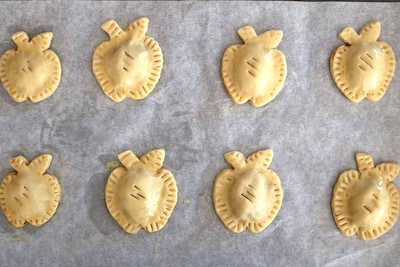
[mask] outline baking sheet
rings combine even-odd
[[[55,37],[51,47],[61,59],[63,70],[61,85],[52,97],[38,104],[14,102],[4,90],[0,89],[0,113],[1,131],[0,177],[12,170],[8,163],[10,158],[21,154],[31,159],[41,153],[51,153],[54,157],[49,172],[58,176],[63,194],[59,208],[53,219],[41,228],[27,227],[15,229],[0,215],[0,263],[5,266],[69,266],[73,265],[96,266],[118,266],[125,264],[140,266],[252,266],[256,265],[279,266],[377,266],[395,266],[400,261],[399,246],[400,223],[396,224],[389,233],[374,241],[366,242],[355,237],[347,238],[341,235],[332,218],[330,204],[332,190],[340,172],[355,167],[355,152],[369,152],[376,161],[400,161],[399,115],[400,109],[400,77],[398,69],[389,90],[379,103],[364,101],[357,105],[346,99],[332,82],[329,71],[329,58],[332,51],[342,43],[336,36],[345,26],[352,26],[358,31],[365,23],[377,20],[382,22],[381,39],[389,43],[398,57],[400,52],[399,14],[400,3],[313,3],[291,2],[0,2],[0,15],[2,22],[0,33],[0,53],[13,47],[10,34],[20,30],[27,31],[31,37],[45,31],[52,31]],[[174,173],[179,190],[178,203],[169,222],[163,230],[151,235],[143,231],[136,235],[127,235],[109,215],[104,202],[104,186],[118,153],[129,148],[141,155],[154,148],[166,148],[165,166]],[[238,234],[228,231],[214,212],[211,195],[213,182],[218,173],[229,166],[223,159],[224,152],[237,149],[247,155],[264,148],[272,148],[276,154],[270,167],[280,176],[284,190],[283,206],[274,222],[261,234],[245,232]],[[161,79],[152,94],[143,101],[126,100],[120,104],[114,103],[103,94],[91,72],[91,58],[95,47],[109,37],[99,28],[106,20],[115,19],[122,27],[142,16],[150,17],[149,35],[158,41],[163,50],[165,63]],[[273,102],[262,108],[234,104],[226,94],[220,78],[220,63],[223,52],[230,45],[241,42],[236,33],[237,29],[250,23],[259,34],[270,29],[281,29],[285,33],[279,48],[287,57],[288,75],[283,90]]]

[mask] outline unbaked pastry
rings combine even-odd
[[[236,151],[225,153],[225,160],[232,165],[233,169],[224,169],[216,178],[213,190],[213,200],[216,212],[227,228],[234,232],[238,233],[242,232],[245,228],[254,233],[258,233],[264,230],[275,218],[282,204],[283,196],[283,192],[279,178],[276,173],[268,168],[273,158],[273,151],[270,149],[258,151],[246,159],[241,152]]]
[[[60,186],[56,177],[53,175],[45,173],[51,164],[52,156],[48,154],[42,154],[29,163],[27,159],[22,156],[16,157],[10,160],[10,164],[17,172],[7,174],[0,186],[0,204],[3,211],[9,222],[17,228],[22,227],[26,224],[30,224],[37,227],[42,225],[48,221],[55,213],[59,203],[61,195]]]
[[[359,153],[356,156],[358,170],[349,170],[342,173],[338,179],[333,192],[332,203],[333,216],[338,227],[342,233],[347,236],[351,236],[355,234],[360,238],[364,240],[369,240],[377,238],[391,229],[397,220],[399,211],[399,195],[396,186],[391,182],[399,174],[400,166],[398,163],[382,163],[374,166],[373,159],[369,154]]]
[[[345,96],[352,101],[356,103],[366,98],[371,101],[379,101],[386,92],[393,77],[395,68],[395,56],[389,44],[383,41],[377,41],[380,34],[380,22],[374,22],[364,26],[358,34],[351,27],[347,27],[337,36],[347,44],[342,46],[332,53],[330,64],[331,74],[336,84]]]
[[[153,38],[145,36],[148,29],[149,18],[141,18],[133,22],[123,31],[116,22],[111,20],[102,25],[102,29],[109,34],[110,40],[99,45],[94,52],[92,65],[94,74],[104,93],[114,101],[121,102],[127,97],[135,99],[142,99],[148,96],[152,91],[159,80],[163,64],[163,56],[162,51],[159,45]]]
[[[273,100],[283,87],[287,72],[286,60],[284,54],[280,51],[275,49],[281,41],[283,35],[283,31],[274,30],[268,31],[258,36],[255,31],[251,26],[244,26],[237,31],[244,43],[243,45],[234,45],[229,47],[225,52],[222,61],[222,78],[227,92],[234,102],[238,104],[242,104],[250,100],[251,104],[256,107],[262,106]]]
[[[132,151],[128,150],[118,155],[118,157],[124,167],[118,167],[110,175],[105,188],[106,204],[109,211],[112,216],[125,231],[131,234],[137,233],[142,228],[151,233],[159,230],[163,228],[171,215],[176,204],[178,191],[174,177],[170,171],[163,168],[163,164],[165,156],[165,151],[160,149],[149,152],[139,159],[136,156]]]
[[[26,32],[17,32],[11,36],[17,47],[16,49],[7,50],[0,58],[0,78],[5,89],[16,102],[23,102],[28,99],[35,103],[43,100],[52,95],[59,85],[61,78],[61,64],[59,58],[52,50],[48,50],[51,44],[53,36],[52,32],[41,33],[30,40]]]

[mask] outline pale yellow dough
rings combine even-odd
[[[287,72],[286,60],[284,54],[280,51],[275,49],[281,41],[284,32],[275,30],[268,31],[258,36],[251,26],[246,26],[239,29],[238,33],[244,42],[244,45],[234,45],[229,47],[225,52],[222,61],[222,78],[227,92],[234,102],[238,104],[243,104],[249,100],[253,106],[259,107],[264,105],[273,100],[283,87]]]
[[[99,45],[94,52],[92,65],[94,74],[104,93],[115,102],[121,102],[127,97],[135,99],[142,99],[148,96],[152,91],[159,80],[163,66],[163,56],[162,51],[159,45],[153,38],[145,36],[148,29],[149,22],[148,18],[142,18],[133,22],[123,31],[116,22],[111,20],[102,25],[102,29],[109,34],[110,40]]]
[[[280,180],[276,173],[268,168],[273,158],[273,151],[270,149],[258,151],[246,159],[241,152],[236,151],[230,152],[225,154],[225,160],[232,165],[233,169],[224,169],[216,178],[213,190],[213,200],[216,212],[227,228],[234,232],[239,233],[246,229],[254,233],[258,233],[264,230],[275,218],[282,204],[283,196],[283,192]]]
[[[359,153],[356,156],[358,170],[349,170],[342,173],[337,182],[333,191],[332,204],[333,215],[336,223],[343,235],[350,236],[356,234],[360,238],[364,240],[369,240],[377,238],[391,229],[397,220],[399,211],[399,195],[396,186],[391,182],[399,174],[400,166],[398,163],[382,163],[374,166],[373,159],[369,154]]]
[[[48,50],[51,44],[53,36],[52,32],[41,33],[30,40],[26,32],[17,32],[11,36],[17,47],[16,49],[7,50],[0,58],[0,78],[5,89],[16,102],[23,102],[28,99],[35,103],[43,100],[52,95],[59,85],[61,77],[61,64],[59,58],[52,50]]]
[[[347,27],[337,36],[347,44],[342,46],[332,53],[330,64],[331,74],[336,84],[345,96],[350,100],[357,103],[366,98],[371,101],[379,101],[386,92],[393,77],[395,69],[395,56],[391,48],[388,43],[381,41],[377,41],[380,34],[380,22],[374,22],[364,26],[358,34],[351,27]]]
[[[0,203],[4,213],[10,223],[17,228],[22,227],[26,224],[30,224],[37,227],[42,225],[48,221],[55,213],[59,203],[61,195],[60,186],[56,177],[53,175],[44,173],[49,167],[53,156],[46,154],[36,157],[30,164],[22,155],[11,159],[10,164],[17,172],[7,174],[0,187]]]
[[[170,171],[163,168],[163,164],[165,156],[165,151],[160,149],[149,152],[139,159],[136,156],[132,151],[128,150],[117,156],[124,167],[118,167],[110,175],[105,188],[106,204],[111,215],[126,232],[132,234],[139,232],[142,228],[151,233],[159,230],[163,228],[171,215],[176,204],[178,191],[174,177]]]

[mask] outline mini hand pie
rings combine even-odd
[[[262,106],[273,100],[282,88],[287,74],[286,60],[284,54],[280,51],[275,49],[282,40],[283,32],[275,30],[268,31],[258,36],[251,26],[246,26],[239,29],[238,33],[244,42],[244,45],[234,45],[229,47],[225,52],[222,61],[222,78],[227,92],[234,102],[238,104],[242,104],[250,100],[251,104],[256,107]]]
[[[362,240],[369,240],[377,238],[391,229],[397,220],[399,211],[399,196],[397,188],[391,181],[399,174],[400,166],[398,163],[385,163],[379,164],[375,167],[371,156],[359,152],[356,156],[358,170],[349,170],[342,173],[339,178],[336,184],[333,192],[332,203],[333,215],[336,223],[343,235],[350,236],[357,234]]]
[[[358,34],[350,27],[345,28],[338,37],[347,44],[342,46],[332,53],[330,64],[331,74],[336,84],[345,96],[352,101],[357,103],[366,98],[371,101],[379,101],[386,92],[393,77],[395,68],[395,56],[391,48],[388,43],[381,41],[377,41],[380,34],[380,22],[374,22],[364,26]]]
[[[0,78],[5,89],[16,102],[23,102],[29,99],[34,103],[41,101],[52,95],[59,85],[61,77],[61,64],[59,58],[52,50],[48,50],[50,46],[53,36],[52,32],[41,33],[30,40],[26,32],[18,32],[11,36],[18,48],[6,51],[0,58]]]
[[[150,151],[139,160],[132,151],[128,150],[117,156],[124,167],[118,167],[110,175],[105,188],[106,204],[109,211],[112,216],[125,231],[131,234],[137,233],[142,228],[151,233],[159,230],[164,227],[172,213],[177,201],[177,195],[178,191],[174,177],[171,172],[163,168],[165,153],[164,149]]]
[[[51,164],[52,155],[44,154],[34,159],[30,164],[22,155],[11,159],[10,164],[17,172],[9,173],[4,179],[0,187],[0,203],[4,213],[10,223],[17,228],[22,227],[26,224],[30,224],[37,227],[42,225],[48,221],[55,213],[61,197],[60,186],[56,177],[50,174],[44,174]]]
[[[136,100],[145,98],[150,94],[159,80],[163,64],[163,56],[162,51],[159,45],[153,38],[145,36],[148,29],[149,20],[146,18],[142,18],[133,22],[123,31],[115,21],[110,20],[102,25],[102,29],[108,33],[110,37],[110,41],[104,42],[96,48],[93,57],[93,72],[104,93],[114,101],[119,102],[123,101],[126,97],[130,97]]]
[[[233,169],[225,169],[216,178],[213,191],[213,199],[216,212],[227,228],[234,232],[238,233],[242,232],[245,228],[254,233],[258,233],[264,230],[275,218],[281,206],[283,198],[283,193],[280,180],[276,173],[268,168],[273,158],[273,151],[269,149],[259,151],[245,159],[242,153],[237,151],[231,152],[225,154],[225,160],[232,165]]]

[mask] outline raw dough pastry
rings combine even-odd
[[[109,211],[112,216],[125,231],[131,234],[137,233],[142,228],[151,233],[159,230],[164,227],[172,213],[177,201],[177,195],[178,191],[174,177],[170,171],[163,168],[163,164],[165,156],[165,151],[160,149],[149,152],[143,156],[139,160],[133,152],[129,150],[117,155],[124,167],[118,167],[110,175],[105,188],[106,204]]]
[[[273,158],[273,151],[269,149],[259,151],[245,159],[242,153],[236,151],[230,152],[225,154],[225,160],[232,165],[233,169],[225,169],[216,178],[213,190],[213,199],[216,212],[225,225],[232,231],[238,233],[242,232],[245,228],[254,233],[258,233],[264,230],[275,218],[282,204],[283,196],[283,192],[279,178],[276,173],[268,168]]]
[[[377,41],[380,34],[380,22],[374,22],[364,26],[358,34],[351,27],[347,27],[337,36],[347,44],[342,46],[332,53],[330,64],[331,74],[336,84],[345,96],[352,101],[356,103],[366,98],[371,101],[379,101],[386,92],[393,77],[395,68],[395,56],[391,48],[388,43],[381,41]]]
[[[18,32],[11,36],[18,48],[6,51],[0,58],[0,78],[5,89],[16,102],[23,102],[29,99],[34,103],[41,101],[52,95],[59,85],[61,78],[61,64],[59,58],[52,50],[48,50],[51,44],[53,36],[52,32],[41,33],[30,40],[26,32]]]
[[[60,188],[57,178],[53,175],[44,173],[49,167],[52,160],[52,156],[48,154],[42,154],[36,158],[30,163],[22,155],[11,159],[10,164],[17,172],[9,173],[4,179],[0,187],[0,203],[4,213],[10,223],[17,228],[22,227],[26,224],[30,224],[37,227],[42,225],[48,221],[55,213],[59,203],[61,195]]]
[[[123,101],[126,97],[130,97],[134,99],[142,99],[148,96],[152,91],[159,80],[163,64],[163,56],[162,51],[159,45],[153,38],[145,36],[148,29],[149,18],[142,18],[133,22],[123,31],[116,22],[111,20],[102,25],[102,29],[108,33],[110,37],[110,41],[104,42],[97,47],[93,56],[93,72],[104,93],[114,101],[119,102]]]
[[[225,52],[222,61],[222,78],[227,92],[234,102],[238,104],[243,104],[249,100],[253,106],[259,107],[264,105],[273,100],[282,88],[287,74],[286,60],[284,54],[280,51],[275,49],[282,40],[283,32],[275,30],[268,31],[258,36],[251,26],[246,26],[239,29],[238,33],[244,42],[244,45],[234,45],[229,47]]]
[[[397,220],[399,211],[399,195],[396,186],[391,182],[399,174],[400,166],[398,163],[382,163],[374,167],[373,159],[369,154],[359,153],[356,156],[358,170],[349,170],[342,173],[338,179],[333,192],[332,203],[333,215],[336,223],[343,235],[350,236],[357,234],[359,238],[366,240],[375,239],[390,230]]]

